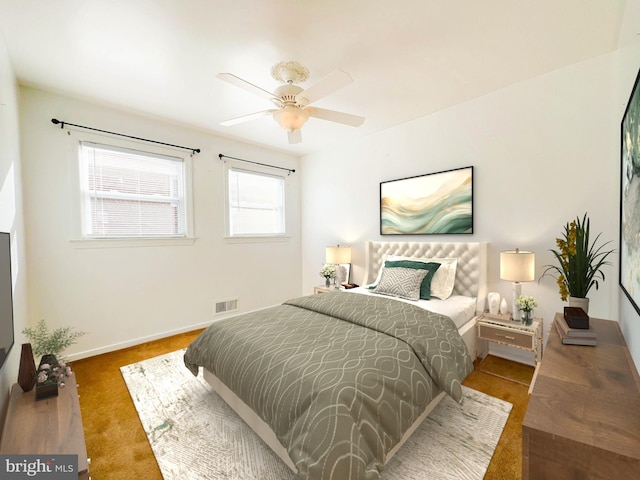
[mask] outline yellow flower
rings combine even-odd
[[[571,222],[570,227],[567,233],[567,251],[569,256],[573,256],[576,255],[576,242],[577,230],[576,222],[575,220]]]
[[[557,279],[557,283],[559,287],[559,291],[562,301],[566,301],[568,296],[570,296],[570,292],[568,290],[565,280],[564,276],[560,273]]]

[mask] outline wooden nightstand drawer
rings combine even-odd
[[[534,343],[536,340],[535,336],[529,333],[521,332],[495,325],[487,325],[480,323],[479,326],[479,334],[480,338],[507,344],[528,349],[532,349],[535,347]]]

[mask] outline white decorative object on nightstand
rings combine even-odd
[[[529,390],[529,394],[533,388],[542,357],[543,353],[543,318],[534,318],[533,322],[529,325],[525,325],[519,322],[506,321],[480,316],[478,320],[478,339],[505,345],[529,351],[534,353],[535,370]]]
[[[502,298],[500,305],[500,308],[499,313],[502,314],[507,314],[508,312],[508,306],[505,298]]]
[[[501,297],[499,293],[495,292],[492,292],[488,293],[488,302],[489,312],[492,314],[496,314],[499,312]]]

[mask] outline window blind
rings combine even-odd
[[[82,142],[80,150],[83,223],[83,235],[88,238],[159,237],[184,237],[186,233],[185,210],[185,171],[183,158],[174,157],[87,142]]]

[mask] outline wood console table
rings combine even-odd
[[[35,401],[35,388],[28,392],[23,392],[18,383],[12,386],[7,413],[0,446],[0,454],[69,454],[78,455],[78,479],[89,479],[88,462],[75,376],[74,374],[67,379],[65,387],[60,389],[58,397],[53,397]]]
[[[523,479],[607,479],[640,478],[640,379],[617,322],[591,318],[590,325],[598,334],[597,347],[563,345],[554,326],[551,327],[545,352],[545,359],[540,368],[535,386],[532,392],[522,427],[523,454]]]

